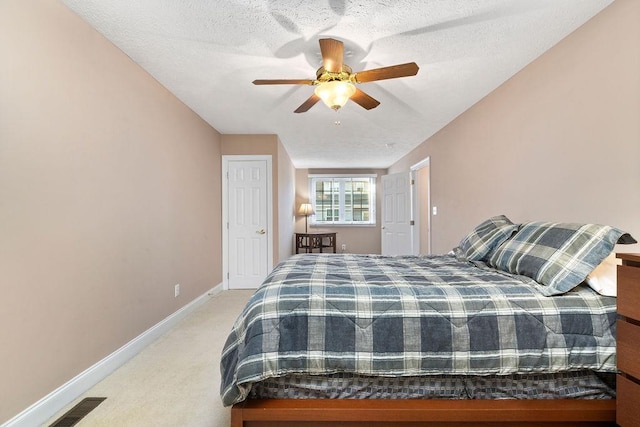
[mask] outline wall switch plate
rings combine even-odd
[[[180,285],[178,284],[176,284],[174,288],[174,297],[178,297],[180,293]]]

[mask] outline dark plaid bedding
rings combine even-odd
[[[221,363],[222,378],[221,395],[226,406],[246,399],[253,382],[290,373],[304,372],[315,375],[343,372],[374,376],[411,376],[437,374],[468,375],[502,375],[518,373],[558,372],[588,369],[604,372],[615,372],[615,298],[600,296],[584,285],[560,296],[548,297],[541,294],[541,287],[530,279],[497,271],[478,263],[462,262],[449,255],[428,257],[365,255],[305,254],[294,256],[276,267],[250,300],[233,327],[224,348]]]

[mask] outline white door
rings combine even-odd
[[[412,193],[412,217],[414,224],[412,228],[413,246],[413,254],[431,254],[431,209],[430,186],[430,158],[428,157],[411,167]]]
[[[269,272],[269,248],[270,234],[268,194],[269,170],[266,160],[230,160],[227,164],[227,225],[228,244],[227,249],[228,285],[229,289],[238,289],[257,288]]]
[[[399,173],[382,176],[382,222],[381,226],[382,252],[383,255],[403,255],[412,254],[412,239],[411,224],[410,173]]]

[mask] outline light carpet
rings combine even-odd
[[[208,301],[120,368],[82,395],[42,426],[48,426],[56,420],[85,397],[104,397],[108,398],[78,423],[77,427],[111,426],[126,427],[166,426],[177,427],[230,427],[230,408],[223,407],[219,393],[220,381],[219,365],[222,348],[234,322],[253,291],[223,291]]]

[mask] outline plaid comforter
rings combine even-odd
[[[491,269],[479,263],[461,262],[448,255],[423,257],[415,256],[390,257],[378,255],[328,254],[305,254],[293,256],[276,267],[253,296],[237,320],[225,344],[221,361],[223,404],[230,405],[245,400],[254,382],[291,373],[329,374],[339,372],[376,376],[411,376],[435,374],[479,375],[570,371],[584,369],[615,373],[615,335],[616,299],[600,296],[584,285],[566,294],[552,297],[543,296],[534,280]]]

